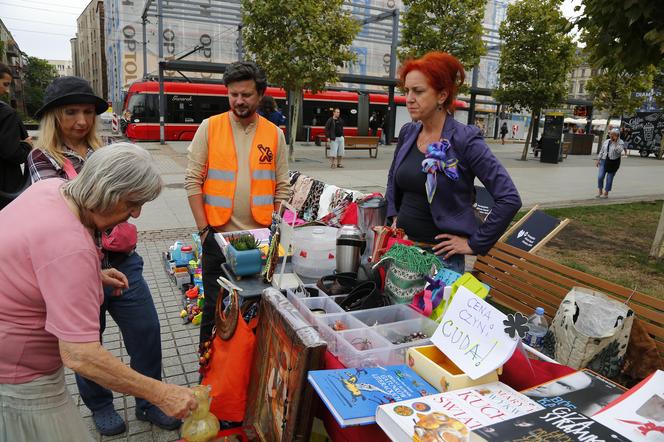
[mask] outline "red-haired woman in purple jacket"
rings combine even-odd
[[[454,120],[453,116],[455,96],[464,79],[464,68],[454,56],[440,52],[430,52],[421,58],[408,61],[400,68],[400,80],[407,98],[406,105],[413,122],[402,126],[387,182],[388,217],[394,217],[393,225],[403,228],[410,239],[419,245],[436,253],[447,267],[460,272],[464,270],[464,256],[468,254],[484,254],[495,244],[521,206],[520,196],[506,170],[489,149],[477,127],[465,125]],[[473,207],[475,196],[474,183],[476,176],[494,198],[495,204],[492,211],[484,223],[479,220]]]

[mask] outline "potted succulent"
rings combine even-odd
[[[229,244],[227,248],[227,259],[230,266],[236,276],[246,276],[260,273],[262,264],[261,255],[259,248],[259,243],[251,233],[242,233],[240,234],[233,234],[225,237]]]

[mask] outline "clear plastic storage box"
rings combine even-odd
[[[318,291],[318,296],[306,298],[301,290],[288,290],[287,294],[288,298],[302,314],[317,330],[322,338],[328,343],[328,350],[332,353],[347,367],[363,367],[400,364],[406,363],[407,348],[431,344],[430,338],[437,328],[438,324],[405,305],[396,305],[352,312],[345,312],[338,304],[346,295],[328,297],[323,291]],[[311,284],[304,287],[316,287]]]

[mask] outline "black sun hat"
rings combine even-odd
[[[100,114],[104,112],[108,109],[108,103],[103,99],[99,97],[95,94],[88,81],[82,78],[74,76],[63,76],[55,79],[46,89],[44,96],[44,104],[35,114],[35,119],[41,119],[45,111],[65,105],[76,104],[94,104],[96,113]]]

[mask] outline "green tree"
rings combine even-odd
[[[614,67],[616,62],[622,64],[625,69],[630,70],[642,69],[651,64],[657,64],[664,56],[664,10],[661,1],[649,0],[583,0],[583,5],[576,8],[582,12],[576,23],[583,31],[584,35],[593,38],[585,38],[591,61],[596,66],[607,68]]]
[[[25,96],[26,106],[29,114],[32,115],[42,106],[44,92],[47,86],[58,76],[57,71],[54,66],[50,65],[47,61],[39,58],[30,56],[24,71],[25,87]]]
[[[656,68],[656,72],[653,81],[654,97],[656,105],[660,108],[664,110],[664,57],[659,63],[659,64]]]
[[[344,0],[331,0],[323,2],[316,0],[242,0],[243,16],[243,42],[248,51],[256,61],[266,72],[269,81],[289,91],[292,98],[292,112],[290,112],[289,155],[292,160],[303,89],[308,89],[317,92],[324,88],[327,83],[335,83],[338,79],[337,68],[355,60],[351,45],[360,28],[359,24],[343,6]]]
[[[447,52],[458,58],[467,69],[477,65],[481,56],[486,53],[486,48],[482,40],[483,28],[482,24],[487,0],[403,0],[405,11],[402,16],[402,30],[399,54],[401,60],[420,57],[426,53],[435,50]]]
[[[607,111],[609,115],[604,130],[598,140],[598,152],[606,135],[611,117],[620,117],[624,114],[633,114],[645,101],[645,96],[637,97],[635,93],[647,93],[651,88],[655,69],[651,66],[647,67],[645,71],[633,73],[625,71],[619,64],[615,67],[603,70],[588,81],[586,88],[593,100],[593,104],[596,109]]]
[[[645,0],[583,0],[582,7],[578,7],[582,12],[576,23],[582,31],[591,60],[595,66],[611,68],[619,64],[627,71],[636,72],[641,71],[652,65],[657,66],[659,74],[654,81],[656,90],[664,80],[661,76],[664,58],[664,17],[661,1]],[[650,253],[651,257],[664,258],[664,207],[663,207],[654,241]],[[660,160],[664,151],[664,136],[660,145]]]
[[[570,23],[560,13],[561,0],[521,0],[508,6],[506,18],[500,26],[500,36],[504,43],[501,49],[501,58],[499,64],[500,83],[494,95],[498,101],[516,111],[530,110],[533,123],[543,108],[558,106],[566,98],[566,75],[572,70],[575,54],[575,46],[567,32]],[[521,160],[526,161],[534,124],[531,122],[522,153]]]

